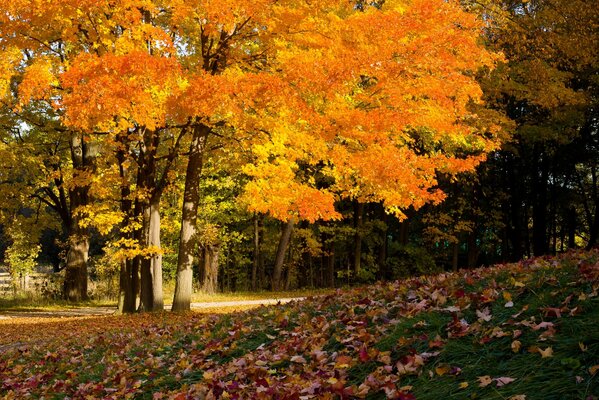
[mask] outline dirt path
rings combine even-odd
[[[0,321],[5,320],[35,318],[48,318],[98,316],[115,314],[117,308],[113,307],[82,307],[80,308],[69,308],[53,310],[35,310],[31,309],[4,311],[0,311]],[[216,308],[222,308],[243,306],[284,304],[293,301],[305,300],[305,297],[297,297],[293,298],[267,299],[234,301],[212,302],[191,303],[192,310],[198,310]],[[165,309],[170,310],[171,306],[166,304]]]

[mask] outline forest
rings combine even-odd
[[[583,0],[321,0],[207,0],[196,2],[177,0],[13,0],[0,4],[0,256],[3,267],[15,278],[49,265],[59,281],[45,294],[75,302],[96,296],[97,282],[107,282],[123,313],[164,309],[164,285],[174,286],[173,310],[189,310],[192,292],[252,291],[342,287],[493,264],[593,247],[599,245],[599,47],[597,3]]]

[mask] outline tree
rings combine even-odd
[[[497,143],[495,127],[472,128],[476,116],[469,107],[480,99],[481,90],[473,75],[481,67],[491,67],[497,57],[484,48],[478,39],[484,24],[453,1],[393,1],[367,3],[332,0],[316,3],[300,1],[208,1],[192,5],[179,1],[122,0],[85,3],[70,0],[62,2],[13,2],[1,6],[0,27],[2,53],[6,56],[0,82],[16,82],[15,107],[27,107],[42,102],[71,142],[77,179],[84,183],[73,190],[72,205],[77,210],[91,201],[86,190],[98,154],[91,152],[87,163],[85,148],[101,150],[103,156],[116,158],[122,178],[120,220],[137,226],[130,239],[131,269],[124,263],[123,283],[135,281],[136,268],[141,272],[141,307],[146,310],[161,309],[160,201],[183,143],[190,139],[185,203],[176,309],[187,309],[191,282],[189,277],[198,195],[196,189],[204,150],[200,142],[215,137],[221,147],[237,156],[240,170],[249,177],[243,196],[250,211],[268,214],[283,221],[340,218],[334,203],[340,198],[350,198],[360,203],[381,202],[388,211],[403,219],[405,209],[443,200],[444,195],[436,187],[436,173],[454,174],[473,169]],[[72,258],[78,266],[84,258]]]

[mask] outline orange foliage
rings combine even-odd
[[[362,10],[347,1],[334,0],[306,1],[296,0],[272,1],[213,0],[192,3],[179,0],[133,0],[101,1],[67,0],[58,2],[17,0],[0,5],[0,32],[7,45],[17,46],[28,56],[19,88],[19,105],[34,100],[47,100],[60,111],[65,125],[91,133],[99,131],[115,134],[136,127],[156,130],[200,121],[208,125],[228,127],[236,136],[229,145],[232,152],[240,149],[247,165],[243,170],[252,178],[243,197],[250,208],[285,220],[294,215],[310,220],[337,218],[333,203],[341,196],[382,203],[399,217],[405,208],[443,200],[443,194],[435,189],[437,170],[450,174],[473,169],[483,158],[482,154],[498,146],[492,129],[474,130],[468,104],[479,100],[482,93],[473,75],[481,67],[491,67],[497,57],[478,43],[483,24],[476,17],[463,11],[457,1],[434,0],[386,1],[381,9],[369,6]]]

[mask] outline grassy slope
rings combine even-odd
[[[201,398],[212,395],[219,398],[297,399],[302,398],[493,399],[599,399],[599,253],[568,254],[558,259],[538,259],[517,264],[369,286],[289,305],[263,307],[243,313],[220,316],[195,314],[176,315],[168,314],[91,318],[11,330],[0,343],[19,342],[0,349],[0,397],[21,398],[27,394],[48,398],[85,398]]]

